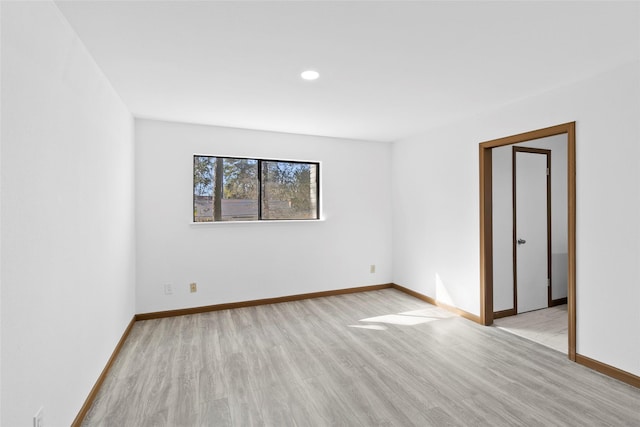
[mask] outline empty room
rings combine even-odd
[[[640,2],[636,1],[8,1],[0,1],[1,58],[0,223],[0,425],[9,427],[112,426],[391,426],[640,425]]]

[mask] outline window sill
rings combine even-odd
[[[198,227],[201,226],[218,226],[228,224],[262,224],[269,223],[273,224],[294,223],[314,223],[323,222],[326,220],[322,218],[321,219],[299,220],[263,220],[241,221],[222,221],[200,222],[190,222],[190,225]]]

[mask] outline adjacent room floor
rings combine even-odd
[[[640,390],[571,362],[563,354],[496,328],[484,327],[392,289],[137,322],[85,420],[84,426],[330,426],[403,426],[640,425]]]
[[[559,306],[533,311],[494,320],[494,326],[556,350],[568,354],[568,321],[567,304]]]

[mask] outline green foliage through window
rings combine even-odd
[[[319,219],[319,163],[207,156],[195,155],[193,165],[193,222],[276,220],[300,220]]]

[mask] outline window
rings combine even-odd
[[[193,222],[200,222],[278,220],[310,220],[319,219],[319,164],[307,162],[223,157],[193,155]]]

